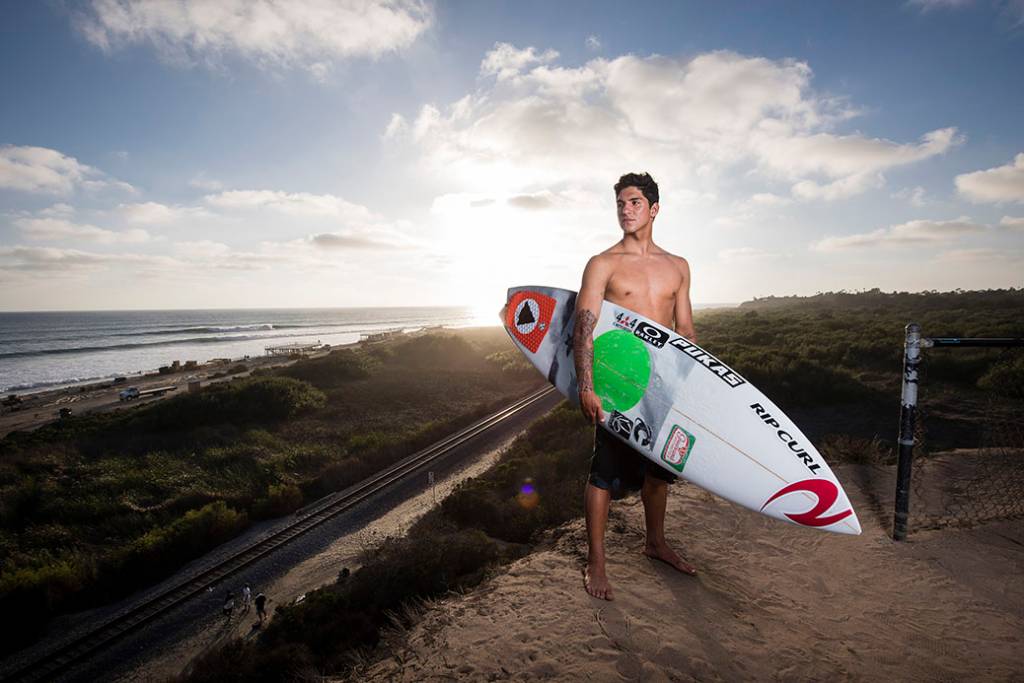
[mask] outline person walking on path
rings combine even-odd
[[[251,587],[249,584],[245,584],[242,590],[242,614],[246,614],[251,610],[252,594]]]
[[[229,620],[230,620],[234,607],[234,597],[232,591],[228,590],[225,595],[225,597],[222,609],[224,616]]]
[[[256,595],[254,600],[260,625],[262,626],[266,617],[265,608],[267,597],[261,592]]]

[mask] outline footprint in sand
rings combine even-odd
[[[635,680],[639,679],[642,667],[642,663],[638,657],[631,653],[624,653],[616,659],[616,671],[624,678],[630,680]]]

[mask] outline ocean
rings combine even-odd
[[[322,343],[334,346],[358,341],[360,335],[393,328],[410,330],[439,325],[454,327],[498,324],[496,312],[486,319],[467,307],[284,309],[0,313],[0,393],[25,393],[152,371],[175,360],[205,362],[214,358],[240,358],[264,355],[266,346],[293,343]]]

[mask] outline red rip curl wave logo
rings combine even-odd
[[[825,527],[840,521],[853,514],[852,508],[845,511],[824,517],[820,516],[834,504],[838,497],[839,493],[838,487],[831,481],[824,479],[808,479],[787,485],[769,498],[761,508],[762,510],[775,500],[790,493],[804,491],[814,494],[817,498],[817,502],[810,510],[800,513],[782,513],[795,523],[812,527]]]

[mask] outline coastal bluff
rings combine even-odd
[[[682,482],[670,489],[667,536],[700,573],[689,578],[643,556],[643,510],[637,497],[614,503],[608,534],[609,572],[616,595],[613,603],[590,598],[583,590],[580,572],[587,551],[581,518],[550,532],[543,547],[470,592],[431,602],[411,629],[390,631],[374,654],[351,674],[350,680],[399,681],[481,680],[707,681],[760,680],[1020,680],[1024,670],[1019,654],[1024,634],[1024,520],[1004,521],[968,530],[923,531],[904,544],[890,539],[892,468],[845,464],[836,468],[865,524],[861,537],[818,533],[758,516]]]

